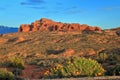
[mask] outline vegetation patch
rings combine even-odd
[[[0,71],[0,80],[15,80],[15,76],[14,75],[12,72],[8,71],[4,68],[1,68]]]
[[[15,68],[24,69],[25,65],[24,64],[24,60],[22,58],[16,57],[10,57],[12,58],[8,58],[4,63],[3,61],[3,66],[7,67],[11,67]]]
[[[75,57],[77,58],[72,58],[67,62],[63,65],[64,64],[57,64],[52,68],[48,71],[45,72],[45,76],[48,78],[56,78],[69,77],[73,77],[88,76],[99,76],[103,75],[105,71],[102,67],[97,61],[90,59],[83,58],[79,58]]]

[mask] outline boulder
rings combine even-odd
[[[75,51],[72,49],[67,49],[63,54],[63,56],[69,57],[75,54]]]
[[[120,35],[120,31],[116,31],[116,33],[119,37]]]

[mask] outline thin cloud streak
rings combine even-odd
[[[30,7],[28,8],[39,9],[47,9],[44,7]]]
[[[22,5],[37,5],[45,3],[45,1],[43,0],[27,0],[24,2],[19,3]]]
[[[116,6],[118,7],[108,7],[102,8],[99,10],[108,11],[119,10],[120,8],[120,6]]]
[[[79,14],[85,12],[81,10],[71,10],[66,12],[68,14]]]
[[[60,5],[64,5],[62,3],[58,2],[56,2],[56,4],[62,6]]]
[[[0,10],[6,10],[6,8],[4,7],[0,7]]]

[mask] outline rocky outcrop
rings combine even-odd
[[[110,29],[107,30],[104,30],[104,34],[110,35],[111,36],[117,36],[115,35],[120,36],[120,27],[116,28]]]
[[[37,31],[64,31],[62,32],[69,31],[101,31],[101,29],[102,28],[89,26],[86,24],[81,25],[77,23],[73,23],[71,24],[67,23],[55,22],[49,19],[43,18],[34,22],[29,25],[30,24],[24,24],[20,25],[19,30],[18,28],[18,32],[22,32]]]

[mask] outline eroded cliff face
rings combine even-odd
[[[72,24],[67,23],[55,22],[49,19],[43,18],[41,19],[36,21],[30,24],[21,24],[18,30],[18,32],[22,32],[37,31],[101,31],[102,29],[98,27],[88,26],[90,25],[84,24],[81,25],[77,23],[70,23]]]

